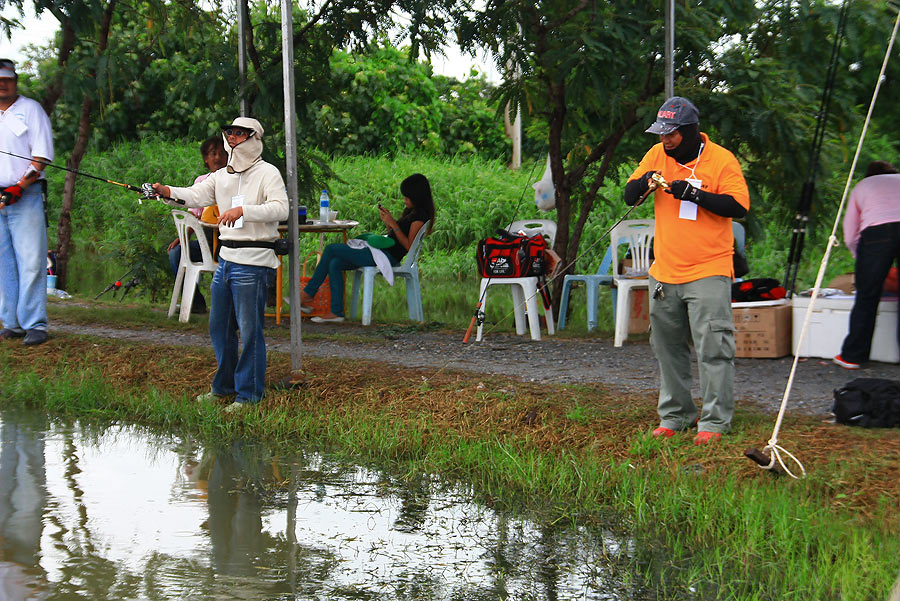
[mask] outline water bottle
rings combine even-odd
[[[330,209],[329,202],[329,197],[327,191],[323,189],[320,196],[320,200],[319,219],[321,223],[325,223],[329,222],[329,213]]]

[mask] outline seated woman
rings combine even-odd
[[[343,243],[334,243],[325,247],[322,257],[306,287],[301,290],[301,311],[308,314],[312,309],[311,304],[316,293],[326,277],[329,277],[331,297],[330,302],[330,312],[320,317],[313,317],[312,321],[319,323],[340,322],[344,321],[344,285],[342,272],[364,266],[376,266],[371,250],[367,248],[352,248]],[[435,211],[429,180],[423,174],[414,174],[401,181],[400,191],[404,198],[405,207],[399,219],[395,220],[389,211],[379,205],[379,216],[389,230],[387,236],[394,240],[394,245],[383,250],[393,266],[399,265],[419,231],[428,220],[433,222]]]

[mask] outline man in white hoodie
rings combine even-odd
[[[263,128],[256,119],[240,117],[222,128],[228,159],[227,165],[199,183],[187,188],[171,187],[157,183],[153,184],[154,190],[163,196],[184,201],[186,207],[200,207],[217,204],[219,209],[220,255],[219,266],[212,279],[209,330],[218,365],[210,392],[198,396],[197,401],[210,401],[234,396],[234,401],[225,410],[231,412],[260,401],[263,395],[267,360],[263,328],[267,289],[273,280],[280,260],[273,250],[274,243],[279,237],[278,222],[288,219],[289,204],[284,180],[277,168],[261,159]],[[239,340],[243,350],[238,355]]]

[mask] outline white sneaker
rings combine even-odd
[[[230,404],[223,409],[225,413],[229,413],[241,412],[251,404],[249,403],[244,403],[235,401]]]
[[[210,402],[215,402],[227,398],[228,395],[217,395],[211,391],[209,392],[198,395],[194,398],[194,401],[199,403]]]
[[[330,318],[321,317],[319,316],[311,317],[311,321],[315,323],[342,323],[345,319],[344,317],[338,316]]]

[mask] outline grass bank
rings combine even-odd
[[[28,405],[85,419],[120,420],[183,431],[214,441],[244,436],[265,439],[286,450],[305,444],[393,464],[411,474],[436,473],[470,482],[480,495],[494,503],[527,504],[560,520],[591,521],[613,513],[636,538],[648,585],[663,599],[819,600],[885,598],[896,575],[896,559],[900,550],[900,464],[900,432],[851,430],[793,416],[784,425],[806,465],[809,476],[798,482],[765,474],[740,455],[745,447],[759,445],[768,437],[772,418],[741,410],[735,420],[735,433],[716,445],[697,449],[686,434],[663,442],[648,436],[645,428],[656,420],[654,396],[613,394],[598,386],[548,386],[448,373],[420,373],[373,362],[305,359],[306,386],[294,391],[271,391],[259,408],[231,417],[215,406],[199,406],[190,399],[197,391],[196,374],[210,374],[213,357],[209,350],[60,335],[36,349],[16,344],[0,344],[0,397],[6,403]],[[269,380],[288,374],[289,358],[272,352]]]

